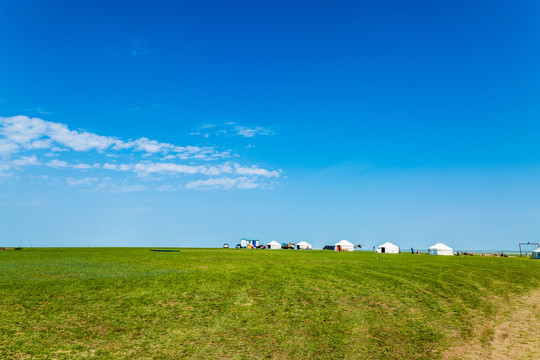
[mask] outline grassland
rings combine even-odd
[[[455,342],[476,335],[476,330],[516,297],[540,288],[540,261],[516,258],[444,257],[405,254],[397,255],[381,255],[365,252],[344,253],[317,251],[296,251],[183,249],[175,253],[157,253],[141,248],[25,249],[21,251],[0,251],[0,358],[65,359],[83,358],[154,359],[188,358],[223,359],[273,358],[280,359],[305,358],[384,359],[434,359]]]

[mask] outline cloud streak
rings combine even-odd
[[[192,132],[191,135],[195,135],[202,136],[208,138],[211,136],[238,136],[248,138],[252,138],[258,136],[267,136],[276,135],[275,131],[259,126],[251,127],[240,125],[235,122],[225,122],[227,123],[213,124],[205,124],[200,126],[197,132]]]
[[[257,188],[262,185],[252,178],[243,177],[233,178],[225,178],[216,178],[204,180],[190,181],[186,186],[187,189],[208,190],[227,189],[252,189]]]
[[[0,117],[0,157],[16,153],[22,150],[49,149],[54,151],[63,150],[70,150],[82,152],[91,151],[104,152],[108,150],[120,151],[125,150],[132,150],[150,154],[168,154],[183,160],[192,158],[201,159],[220,159],[233,156],[229,150],[221,152],[212,147],[186,146],[177,146],[172,144],[160,142],[143,137],[133,140],[125,141],[115,137],[103,136],[86,131],[71,130],[64,124],[47,121],[20,115],[12,117]]]
[[[9,172],[31,171],[29,169],[50,169],[50,171],[64,171],[68,177],[67,184],[74,186],[93,186],[105,188],[108,183],[111,191],[144,191],[150,189],[159,189],[169,191],[173,189],[246,189],[263,188],[282,176],[282,170],[269,170],[253,164],[246,165],[232,159],[238,156],[231,150],[219,150],[213,146],[178,145],[161,142],[144,137],[124,140],[117,137],[100,135],[88,131],[71,129],[65,124],[20,115],[11,117],[0,117],[0,172],[4,177]],[[159,182],[154,186],[137,183],[143,181],[152,181]],[[111,179],[121,180],[121,184],[113,185]],[[174,180],[173,184],[159,183],[164,180]],[[99,177],[108,178],[107,182],[96,181]],[[82,173],[83,177],[76,175],[73,171]],[[249,133],[257,129],[245,130]],[[95,175],[87,176],[91,171]],[[185,177],[196,177],[191,180]]]

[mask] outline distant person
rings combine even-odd
[[[416,252],[417,256],[419,254],[419,250],[417,250]]]
[[[412,246],[411,249],[411,254],[414,254],[414,250]]]

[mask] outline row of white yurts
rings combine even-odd
[[[295,244],[294,243],[294,248],[298,250],[310,250],[312,249],[312,245],[310,243],[303,241],[300,242]],[[278,243],[277,241],[271,240],[267,245],[267,249],[282,249],[282,244]]]
[[[433,245],[428,248],[428,253],[431,255],[435,255],[452,256],[454,253],[453,249],[446,245],[442,243],[438,243]],[[386,242],[376,247],[376,253],[385,253],[396,254],[401,253],[400,247],[390,242]],[[354,251],[355,247],[352,243],[346,240],[341,240],[332,246],[333,250],[340,251]],[[312,245],[304,241],[295,244],[295,249],[312,249]],[[276,241],[272,241],[267,244],[267,249],[281,249],[282,245]],[[540,255],[540,252],[536,253]]]
[[[437,255],[450,256],[454,255],[453,249],[446,245],[442,243],[438,243],[433,245],[428,248],[428,254],[433,255]],[[396,254],[401,252],[400,247],[390,242],[384,243],[375,248],[377,253],[391,253]]]

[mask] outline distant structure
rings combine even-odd
[[[259,244],[260,241],[257,239],[250,239],[242,238],[240,241],[240,247],[243,248],[250,248],[248,249],[256,248]]]
[[[267,249],[281,249],[281,244],[273,240],[271,241],[267,244]]]
[[[540,247],[536,249],[532,252],[532,258],[535,259],[540,259]]]
[[[540,243],[534,243],[529,242],[525,243],[519,243],[520,253],[520,257],[522,257],[524,252],[526,257],[535,250],[535,249],[540,248]]]
[[[428,254],[430,255],[434,255],[453,256],[454,254],[453,249],[444,244],[440,243],[438,243],[433,245],[428,248]]]
[[[340,240],[340,241],[335,244],[334,244],[336,252],[337,251],[354,251],[354,245],[350,242],[346,240]]]
[[[327,245],[323,247],[323,250],[340,251],[354,251],[355,247],[352,243],[346,240],[342,240],[333,245]]]
[[[397,254],[401,252],[400,248],[396,245],[390,242],[386,242],[386,243],[380,245],[376,248],[376,252],[379,253],[390,253]]]
[[[302,241],[296,244],[296,249],[299,250],[310,250],[312,249],[312,245],[311,244],[304,241]]]

